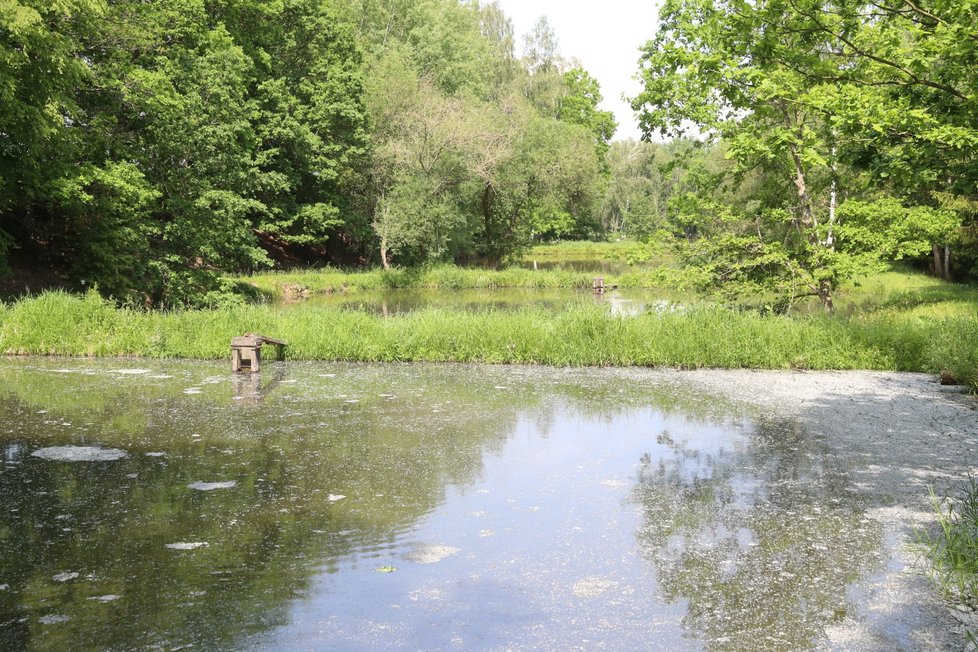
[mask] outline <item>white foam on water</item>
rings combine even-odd
[[[200,491],[209,491],[232,488],[236,486],[236,481],[225,481],[223,482],[196,482],[188,484],[188,488]]]
[[[52,461],[81,462],[106,461],[112,461],[127,457],[127,453],[123,450],[111,448],[105,448],[94,446],[56,446],[38,449],[32,452],[32,456]]]
[[[104,603],[115,601],[121,598],[121,596],[113,594],[109,594],[101,596],[93,596],[88,598],[88,600],[101,602]]]
[[[193,550],[199,548],[208,546],[208,542],[176,542],[178,543],[165,544],[166,548],[174,550]]]
[[[46,615],[39,618],[39,622],[46,625],[63,623],[69,621],[71,618],[65,615],[53,614],[49,614],[51,615]]]
[[[57,582],[63,583],[74,579],[80,576],[78,572],[65,572],[53,576],[52,579]]]

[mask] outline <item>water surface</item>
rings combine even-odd
[[[518,310],[525,307],[538,308],[556,313],[578,306],[587,305],[605,306],[613,314],[635,315],[650,310],[660,310],[679,305],[674,294],[661,290],[629,288],[609,291],[603,294],[596,294],[590,289],[554,288],[545,289],[529,288],[486,288],[482,289],[391,289],[315,295],[295,305],[312,305],[360,311],[378,315],[389,316],[407,313],[428,308],[456,309],[469,312]]]
[[[377,649],[804,649],[816,646],[832,624],[858,616],[861,601],[852,586],[883,571],[883,531],[854,491],[845,464],[819,437],[787,418],[767,416],[688,387],[600,371],[445,365],[276,364],[256,376],[232,378],[224,364],[26,359],[0,362],[0,648],[5,649]]]

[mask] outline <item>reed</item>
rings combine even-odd
[[[8,354],[111,356],[217,359],[228,356],[230,338],[245,332],[259,332],[288,341],[287,356],[292,359],[366,361],[435,361],[537,364],[562,366],[583,365],[702,367],[778,369],[869,369],[944,373],[978,390],[978,314],[940,318],[888,311],[851,317],[766,315],[706,305],[675,311],[649,312],[633,317],[610,316],[600,305],[577,305],[558,313],[537,308],[470,312],[454,309],[432,308],[386,318],[354,311],[312,306],[239,305],[216,309],[150,312],[113,305],[93,293],[81,296],[52,291],[0,308],[0,350]]]

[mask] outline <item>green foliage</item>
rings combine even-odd
[[[956,316],[931,316],[912,308],[884,308],[847,317],[814,316],[788,317],[705,305],[672,311],[655,310],[633,317],[612,316],[600,305],[580,305],[559,313],[538,309],[468,312],[451,309],[427,309],[386,318],[354,311],[327,309],[310,304],[287,307],[231,305],[215,310],[184,310],[165,313],[113,307],[93,292],[83,297],[51,292],[19,301],[0,312],[0,351],[25,354],[118,355],[220,359],[226,356],[229,338],[246,331],[273,333],[291,343],[286,354],[295,359],[383,361],[444,361],[568,365],[631,365],[697,367],[840,369],[884,369],[906,371],[949,372],[978,392],[978,319],[972,299],[964,312]],[[466,270],[433,270],[431,279],[442,287],[458,287],[469,282]],[[378,273],[372,278],[377,288],[417,282],[408,271]]]
[[[4,5],[9,42],[0,44],[5,62],[0,69],[11,81],[0,86],[14,93],[3,106],[23,102],[23,111],[9,112],[24,124],[0,124],[6,140],[0,147],[0,227],[26,250],[40,249],[79,286],[93,283],[115,298],[158,306],[194,302],[216,287],[219,270],[260,268],[271,264],[258,236],[286,243],[321,244],[341,223],[343,181],[365,152],[366,135],[362,99],[361,61],[351,27],[328,1],[294,0],[284,3],[167,1],[152,4],[126,0],[112,3],[58,2],[35,9],[15,2]],[[31,76],[29,95],[19,76]],[[16,187],[16,196],[2,193]],[[35,42],[41,56],[33,58]]]
[[[752,237],[782,261],[767,272],[796,278],[831,309],[831,292],[841,280],[879,265],[884,257],[921,256],[935,245],[948,245],[963,214],[952,216],[949,206],[973,190],[973,167],[978,121],[973,106],[973,71],[955,63],[975,53],[972,37],[952,48],[949,33],[959,39],[972,28],[975,12],[943,6],[928,10],[912,4],[872,7],[863,2],[793,4],[770,0],[749,5],[723,0],[665,3],[656,39],[645,47],[641,62],[644,91],[632,101],[646,133],[684,134],[692,124],[709,138],[721,138],[734,165],[733,178],[741,184],[760,172],[763,185],[754,186],[752,200],[733,206],[741,219],[727,222],[729,232],[740,239]],[[897,198],[877,204],[879,211],[867,210],[859,202],[876,202],[875,188]],[[731,202],[713,192],[702,198]],[[745,254],[757,253],[756,247],[739,248]],[[846,210],[844,197],[857,202]],[[850,229],[844,222],[851,217],[857,221]],[[780,219],[786,210],[792,220]]]
[[[924,546],[931,561],[935,578],[954,599],[964,603],[974,603],[978,589],[978,483],[973,477],[954,495],[939,499],[931,489],[931,498],[938,525],[937,532],[920,532],[917,538]]]

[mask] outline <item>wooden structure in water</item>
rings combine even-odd
[[[231,343],[232,361],[232,372],[259,372],[261,364],[261,349],[264,344],[270,344],[281,348],[285,346],[286,342],[256,334],[249,333],[242,336],[233,338]]]
[[[593,292],[596,294],[604,294],[608,290],[614,290],[618,288],[618,284],[605,285],[604,277],[594,277],[593,282]]]

